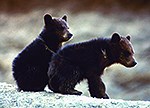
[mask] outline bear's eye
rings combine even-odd
[[[127,57],[128,57],[132,54],[130,52],[126,51],[124,51],[124,55]]]
[[[64,30],[66,28],[64,26],[60,26],[59,28],[58,26],[58,30]]]

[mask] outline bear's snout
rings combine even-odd
[[[131,66],[134,67],[137,63],[138,62],[134,61]]]
[[[134,67],[137,63],[138,62],[134,61],[132,62],[125,66],[128,67]]]
[[[124,59],[124,65],[127,67],[134,67],[137,63],[134,57],[130,57],[126,59]]]
[[[69,39],[72,38],[73,34],[69,33],[68,36]]]

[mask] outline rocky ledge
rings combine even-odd
[[[89,97],[84,96],[66,95],[57,94],[49,91],[37,92],[19,92],[16,90],[16,86],[10,84],[4,83],[0,83],[0,108],[150,108],[150,101],[127,101],[123,100],[107,99],[100,99]]]

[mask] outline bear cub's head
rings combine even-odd
[[[69,31],[69,27],[67,21],[67,16],[65,15],[61,18],[52,18],[52,16],[48,14],[45,14],[44,17],[45,27],[47,31],[56,36],[55,37],[55,38],[60,40],[57,41],[61,42],[65,42],[71,39],[73,35],[73,33],[72,35]]]
[[[130,39],[132,38],[129,36],[123,37],[118,34],[119,33],[115,33],[112,35],[111,42],[112,43],[113,43],[115,47],[115,53],[119,54],[118,57],[118,58],[117,62],[122,64],[123,65],[127,67],[134,67],[137,63],[134,57],[134,49],[133,49]]]

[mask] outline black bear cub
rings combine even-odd
[[[49,81],[48,84],[49,89],[50,89],[55,92],[65,94],[71,94],[80,95],[83,93],[74,89],[75,85],[84,79],[88,79],[89,91],[92,97],[100,98],[104,98],[105,99],[109,98],[107,94],[105,92],[105,86],[101,78],[101,74],[102,75],[105,68],[115,63],[119,63],[127,67],[132,67],[136,65],[137,64],[133,56],[134,54],[133,48],[131,43],[130,40],[130,36],[124,37],[120,36],[118,33],[114,33],[111,38],[106,39],[100,38],[95,39],[88,41],[80,43],[69,45],[61,49],[53,56],[51,60],[50,65],[48,72]]]
[[[56,52],[62,45],[62,43],[68,41],[72,36],[68,29],[69,29],[67,22],[67,16],[65,15],[61,18],[53,18],[48,14],[47,13],[44,17],[44,21],[45,25],[44,28],[37,38],[30,44],[22,50],[14,60],[12,65],[13,74],[14,78],[16,81],[18,88],[19,92],[20,90],[27,91],[43,91],[45,87],[48,83],[48,78],[47,73],[49,65],[49,63],[54,52]]]

